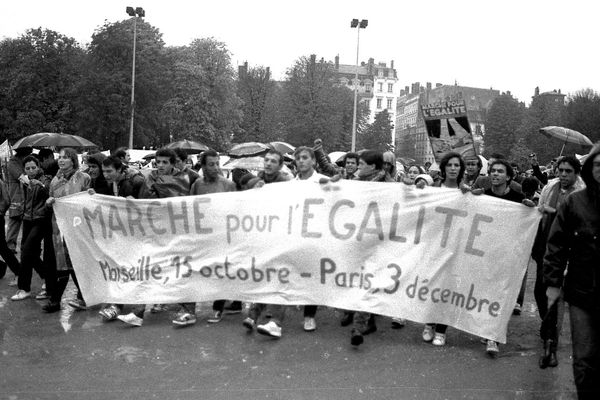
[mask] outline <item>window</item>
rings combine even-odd
[[[377,98],[377,109],[381,109],[382,107],[382,98]]]
[[[388,93],[393,93],[393,85],[392,83],[388,83]]]
[[[383,91],[383,83],[379,82],[381,83],[378,83],[378,91],[381,92]]]
[[[392,109],[393,99],[389,98],[387,100],[387,109],[390,110]]]
[[[371,85],[370,83],[366,83],[365,87],[365,91],[367,92],[371,92]]]

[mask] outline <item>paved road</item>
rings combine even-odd
[[[44,314],[35,300],[12,302],[9,298],[16,290],[7,286],[8,276],[0,281],[0,399],[345,399],[574,399],[568,328],[564,331],[559,353],[560,365],[554,369],[541,370],[537,367],[539,340],[537,335],[538,319],[532,293],[534,269],[530,269],[525,308],[521,316],[513,317],[509,326],[508,340],[497,359],[488,359],[478,338],[449,328],[447,346],[440,348],[421,342],[421,325],[412,322],[400,330],[391,330],[389,318],[378,319],[379,330],[357,349],[349,345],[349,329],[338,326],[341,312],[321,307],[317,315],[318,329],[312,333],[302,331],[300,311],[292,307],[284,324],[284,336],[280,341],[245,332],[239,315],[226,316],[220,324],[210,325],[205,322],[210,310],[210,304],[200,303],[197,312],[200,321],[192,327],[177,330],[170,325],[172,311],[148,315],[143,327],[131,328],[120,322],[102,323],[97,308],[75,313],[65,302],[74,297],[73,286],[69,287],[63,299],[63,311],[55,314]],[[34,281],[33,291],[39,289],[39,281]]]

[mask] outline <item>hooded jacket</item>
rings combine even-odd
[[[600,154],[600,144],[597,144],[591,151],[582,168],[581,177],[586,185],[585,189],[576,191],[569,195],[559,208],[551,227],[544,259],[544,282],[547,286],[556,287],[563,287],[565,300],[571,304],[589,311],[600,312],[600,243],[600,183],[595,180],[592,175],[593,160]],[[568,264],[568,270],[566,276],[564,272]]]

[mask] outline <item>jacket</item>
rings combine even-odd
[[[51,209],[46,206],[46,201],[49,196],[49,189],[51,180],[51,176],[45,175],[42,172],[35,178],[42,183],[42,185],[36,184],[31,184],[26,185],[22,184],[22,188],[24,196],[24,207],[23,220],[32,220],[44,218],[51,216]]]
[[[7,162],[7,182],[8,192],[10,200],[10,204],[8,212],[10,217],[18,217],[23,215],[23,194],[19,177],[25,172],[22,163],[22,159],[14,156]]]
[[[116,183],[117,189],[117,193],[110,193],[122,197],[126,197],[131,196],[137,199],[141,198],[140,195],[145,185],[145,180],[142,174],[131,171],[130,172],[131,168],[127,168],[121,176],[120,180]]]
[[[78,170],[66,177],[60,169],[56,176],[52,180],[50,184],[50,196],[57,198],[80,192],[85,191],[90,187],[91,178],[85,173]]]
[[[592,177],[592,165],[594,160],[600,153],[600,145],[596,145],[586,160],[583,166],[581,176],[586,185],[585,189],[574,192],[568,196],[560,206],[551,227],[544,259],[544,282],[548,287],[563,287],[565,301],[575,306],[589,311],[600,312],[600,245],[600,184]],[[564,272],[568,264],[568,269],[565,277]]]

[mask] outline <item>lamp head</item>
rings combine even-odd
[[[351,28],[354,28],[358,26],[359,22],[359,20],[357,19],[352,19],[351,24]]]

